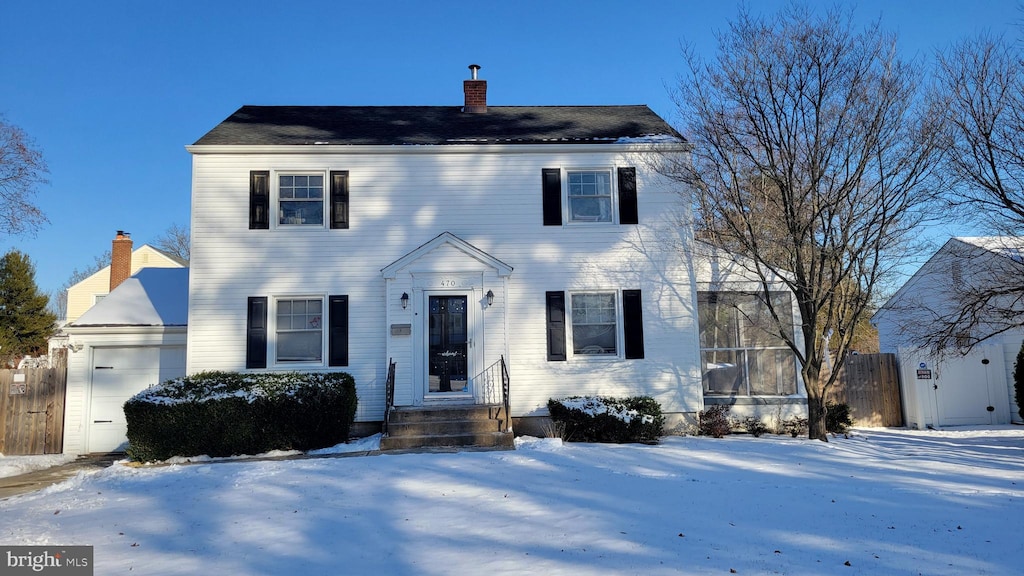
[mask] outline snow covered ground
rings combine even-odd
[[[301,460],[220,462],[136,468],[120,465],[31,494],[0,501],[0,544],[95,545],[96,574],[730,574],[940,574],[1020,574],[1024,558],[1024,428],[969,431],[857,430],[853,437],[825,443],[785,437],[668,438],[658,446],[575,444],[536,439],[520,441],[518,451],[386,455]]]
[[[44,455],[18,456],[6,456],[0,453],[0,478],[14,476],[27,473],[32,471],[47,468],[72,461],[76,458],[71,455],[56,454]]]

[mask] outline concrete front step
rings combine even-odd
[[[514,449],[513,433],[493,432],[492,433],[472,434],[422,435],[406,436],[388,436],[381,438],[380,445],[380,451],[399,450],[433,447],[462,446],[466,447],[470,446],[478,447]]]
[[[467,405],[461,406],[398,408],[392,410],[387,436],[381,439],[381,450],[401,450],[427,447],[466,446],[508,448],[514,448],[512,432],[503,432],[505,415],[502,407],[491,405]]]

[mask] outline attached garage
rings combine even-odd
[[[122,452],[127,444],[123,404],[134,394],[150,386],[185,374],[188,269],[143,269],[120,285],[105,298],[65,329],[69,337],[68,376],[64,436],[64,452],[70,454]]]
[[[171,378],[185,376],[185,346],[162,346],[116,347],[96,347],[92,349],[93,358],[92,362],[88,425],[88,453],[124,451],[127,428],[123,408],[125,401],[138,392],[150,386]]]

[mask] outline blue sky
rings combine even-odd
[[[646,104],[671,122],[674,110],[667,88],[684,69],[680,46],[686,41],[705,57],[715,56],[714,34],[736,16],[738,3],[730,1],[527,1],[497,2],[438,1],[360,2],[175,0],[166,2],[5,0],[0,5],[0,113],[31,135],[49,163],[49,184],[40,188],[37,200],[51,222],[34,237],[0,237],[2,252],[14,247],[27,252],[36,266],[38,287],[55,291],[76,268],[84,268],[106,250],[118,229],[130,231],[137,246],[155,239],[172,224],[189,225],[191,161],[185,148],[242,105],[462,105],[462,83],[472,62],[483,66],[479,77],[488,80],[488,103],[496,105]],[[1019,0],[866,0],[856,3],[855,18],[863,23],[880,17],[884,27],[898,33],[903,56],[928,59],[933,50],[981,30],[1018,36]],[[775,11],[783,1],[749,2],[753,11]],[[952,227],[940,234],[962,234],[970,232]]]

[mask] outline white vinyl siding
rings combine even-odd
[[[495,302],[484,315],[501,315],[508,340],[492,337],[489,323],[481,363],[485,368],[504,354],[513,379],[512,414],[544,414],[547,399],[578,394],[653,395],[667,412],[696,412],[702,405],[692,277],[685,253],[690,240],[687,209],[676,187],[647,170],[637,170],[638,187],[645,191],[639,206],[641,226],[544,227],[540,175],[545,167],[642,166],[645,159],[616,147],[529,145],[503,151],[482,146],[403,150],[303,153],[205,154],[193,154],[192,266],[189,319],[189,373],[212,369],[245,370],[246,298],[253,295],[348,294],[349,298],[349,371],[357,382],[359,397],[357,421],[380,421],[383,411],[390,325],[415,322],[409,310],[403,311],[398,296],[413,289],[396,286],[394,298],[387,298],[381,269],[447,230],[513,268],[506,294],[494,288]],[[644,290],[644,319],[661,319],[645,325],[645,362],[608,357],[596,375],[593,363],[554,367],[546,359],[545,290],[598,291],[613,285]],[[249,173],[252,169],[293,174],[348,170],[351,203],[349,230],[310,227],[301,234],[291,234],[295,229],[248,230]],[[395,354],[398,382],[412,378],[411,360],[402,350]],[[453,258],[422,263],[430,271],[444,272]]]

